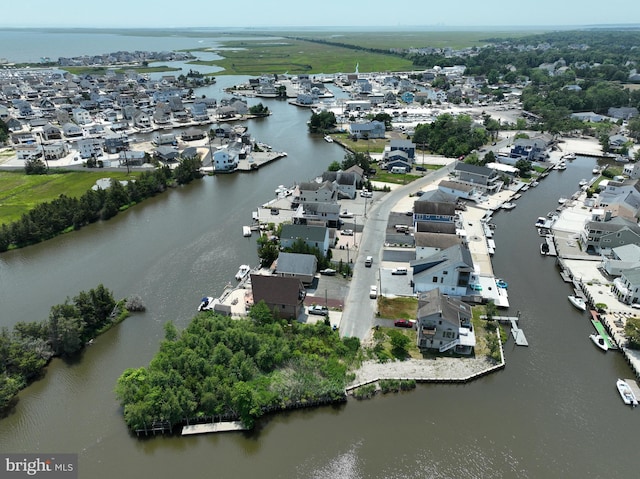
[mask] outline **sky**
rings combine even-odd
[[[0,27],[106,27],[125,28],[129,27],[164,28],[201,27],[294,27],[305,26],[404,27],[419,26],[423,27],[542,26],[578,26],[612,24],[627,24],[640,21],[640,3],[636,0],[609,0],[605,2],[590,0],[536,0],[532,1],[480,0],[455,0],[451,1],[407,0],[400,2],[385,0],[348,1],[340,0],[323,0],[316,2],[305,0],[243,0],[239,1],[211,0],[109,0],[105,1],[77,0],[2,0]]]

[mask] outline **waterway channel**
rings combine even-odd
[[[310,179],[344,154],[340,147],[309,136],[305,128],[310,112],[273,99],[264,101],[274,113],[270,118],[247,124],[255,138],[289,154],[255,173],[210,177],[148,201],[115,218],[33,247],[0,255],[0,326],[46,318],[50,306],[102,282],[119,297],[138,293],[148,305],[147,312],[130,318],[101,337],[76,362],[53,361],[45,377],[22,392],[15,412],[0,422],[0,450],[8,452],[79,452],[80,477],[103,478],[121,477],[312,478],[450,478],[622,477],[636,475],[638,412],[623,406],[615,387],[615,378],[632,376],[620,354],[599,352],[588,339],[591,327],[585,314],[578,313],[565,299],[571,290],[559,277],[553,259],[540,257],[534,220],[557,206],[556,198],[572,194],[580,178],[588,177],[595,160],[580,158],[525,193],[513,211],[496,213],[494,270],[508,281],[512,314],[519,310],[530,348],[517,348],[510,339],[505,346],[506,369],[467,385],[422,385],[412,392],[338,406],[282,414],[261,420],[256,431],[184,438],[166,437],[140,440],[128,432],[113,393],[115,382],[124,369],[146,365],[156,352],[167,320],[186,327],[202,294],[219,295],[240,264],[257,262],[255,238],[242,238],[241,226],[249,222],[254,207],[272,197],[277,186]],[[220,77],[215,90],[239,80]]]

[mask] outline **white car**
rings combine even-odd
[[[353,236],[354,234],[353,230],[349,229],[345,229],[341,231],[341,234],[345,236]]]
[[[360,192],[360,196],[366,198],[371,198],[373,197],[373,193],[367,190],[363,190]]]
[[[370,291],[369,295],[371,299],[376,299],[377,297],[377,286],[375,285],[371,285],[370,287]]]

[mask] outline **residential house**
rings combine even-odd
[[[134,127],[141,129],[149,129],[152,125],[151,120],[151,116],[147,113],[142,111],[137,111],[133,116],[133,123]]]
[[[583,249],[589,253],[593,253],[598,254],[607,252],[614,248],[628,244],[640,244],[640,227],[636,221],[632,221],[621,217],[611,217],[611,212],[599,209],[593,209],[591,220],[586,222],[585,226],[579,237]]]
[[[609,137],[609,146],[610,150],[615,151],[622,149],[629,142],[628,138],[622,135],[617,134]]]
[[[611,117],[617,119],[629,120],[629,119],[637,117],[639,113],[638,109],[634,107],[620,107],[618,108],[614,107],[610,107],[607,114]]]
[[[614,279],[612,290],[618,299],[620,301],[626,304],[640,304],[640,269],[636,268],[624,270],[619,278]]]
[[[385,123],[378,121],[371,121],[364,123],[350,123],[349,126],[350,134],[354,137],[360,139],[379,139],[377,138],[385,139]]]
[[[93,121],[90,112],[83,108],[74,108],[72,111],[73,118],[75,122],[79,125],[85,125]]]
[[[427,224],[451,225],[455,226],[457,218],[456,207],[456,202],[421,201],[420,199],[414,202],[414,215],[413,213],[414,228],[415,232],[424,231],[423,227]]]
[[[415,162],[416,144],[409,140],[395,139],[391,139],[388,149],[390,155],[394,152],[399,151],[405,152],[410,162]],[[387,152],[385,149],[385,155]]]
[[[195,127],[191,127],[182,132],[181,139],[184,141],[190,141],[199,140],[205,138],[206,134],[205,132]]]
[[[323,181],[321,182],[314,181],[310,182],[303,182],[298,185],[294,194],[294,208],[298,204],[302,204],[318,202],[327,202],[332,203],[337,201],[338,193],[336,186],[330,181]]]
[[[40,144],[30,143],[24,143],[22,144],[18,144],[14,146],[14,150],[17,156],[17,160],[31,160],[36,159],[41,157],[43,152],[42,146]]]
[[[49,123],[43,126],[43,137],[46,141],[57,140],[62,140],[62,131],[60,128],[56,127]]]
[[[225,148],[218,150],[213,153],[213,164],[215,172],[231,172],[237,169],[239,159],[237,154],[231,150]]]
[[[469,164],[458,161],[456,164],[454,171],[458,181],[463,182],[476,187],[484,192],[484,193],[491,194],[499,192],[503,185],[497,172],[489,168],[482,166]]]
[[[325,226],[329,228],[339,228],[341,220],[339,216],[340,212],[340,204],[336,202],[306,202],[297,206],[293,219],[296,224],[312,224]]]
[[[326,256],[330,247],[329,236],[329,228],[322,226],[315,226],[295,224],[285,224],[282,228],[280,239],[282,248],[291,248],[295,242],[301,239],[305,244],[311,248],[317,248],[322,254]]]
[[[451,180],[442,180],[438,185],[438,190],[456,197],[470,200],[477,201],[481,195],[475,185]]]
[[[384,156],[385,162],[385,167],[388,171],[393,172],[399,171],[403,170],[402,173],[409,173],[412,169],[412,163],[408,156],[406,152],[398,150],[390,152],[385,152]]]
[[[415,94],[411,91],[404,91],[400,96],[401,100],[405,103],[410,104],[414,102],[415,98]]]
[[[274,314],[278,318],[296,320],[304,311],[304,301],[306,294],[304,287],[300,279],[293,277],[288,277],[251,274],[251,286],[254,305],[263,300],[267,306]]]
[[[336,172],[327,171],[323,173],[322,178],[323,182],[328,181],[334,183],[338,191],[338,197],[344,198],[355,199],[357,192],[357,184],[356,175],[353,173],[348,173],[340,171]]]
[[[128,143],[128,138],[126,134],[115,134],[115,133],[106,136],[104,140],[104,149],[107,153],[112,154],[117,153],[123,150],[127,147]]]
[[[317,269],[317,259],[315,255],[311,254],[290,253],[280,252],[277,259],[276,266],[274,274],[278,276],[289,277],[293,277],[299,279],[304,285],[310,285],[314,280]]]
[[[410,263],[413,270],[413,285],[414,293],[429,291],[438,288],[444,293],[453,296],[463,296],[467,293],[474,267],[470,251],[465,244],[457,244],[425,258],[417,259]]]
[[[209,121],[209,116],[207,110],[207,104],[203,102],[197,102],[192,104],[190,108],[192,117],[194,121],[200,122],[204,122]]]
[[[451,350],[459,354],[469,355],[473,352],[476,342],[473,329],[471,307],[463,302],[444,294],[438,288],[422,293],[418,297],[417,328],[417,345],[421,351],[434,351],[442,353]]]
[[[154,156],[160,161],[167,163],[172,163],[177,161],[180,155],[178,151],[174,148],[170,146],[160,146],[154,149]]]
[[[46,160],[57,160],[68,155],[69,149],[67,143],[63,141],[56,141],[56,142],[45,144],[43,146],[44,155]]]
[[[415,252],[415,259],[420,260],[434,255],[441,251],[454,246],[462,244],[462,239],[456,234],[424,232],[414,232]]]
[[[77,148],[79,152],[81,158],[86,159],[98,157],[103,155],[102,145],[102,141],[98,139],[90,138],[84,138],[77,141]]]
[[[628,244],[618,247],[612,248],[610,257],[604,257],[602,263],[602,268],[609,276],[616,277],[621,275],[623,271],[633,269],[640,269],[640,245],[636,244]]]

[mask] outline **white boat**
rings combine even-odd
[[[622,379],[618,379],[616,383],[617,388],[621,396],[624,403],[633,407],[638,406],[638,401],[636,397],[628,383]]]
[[[598,347],[603,351],[608,351],[608,345],[606,341],[601,335],[597,334],[590,334],[589,337],[597,347]]]
[[[516,207],[516,205],[515,203],[507,202],[508,203],[503,203],[501,206],[501,208],[506,210],[510,210]]]
[[[241,265],[238,271],[235,276],[235,279],[240,281],[241,280],[246,277],[250,270],[251,269],[249,265],[244,264],[242,265]]]
[[[213,309],[214,305],[214,298],[212,297],[203,297],[199,306],[198,307],[198,311],[204,311]]]
[[[564,162],[560,162],[552,169],[557,170],[566,170],[566,164]]]
[[[586,179],[581,179],[579,183],[579,186],[584,186],[588,185],[589,181]]]
[[[561,205],[563,205],[568,201],[567,198],[561,197],[558,199],[558,203]]]
[[[332,138],[328,135],[327,134],[324,138],[325,141],[329,143],[333,143],[334,142],[333,138]]]
[[[540,244],[540,254],[544,256],[549,255],[549,251],[550,249],[548,244],[546,241]]]
[[[585,301],[581,298],[574,295],[569,295],[568,298],[571,303],[578,309],[583,310],[581,311],[586,311],[586,305]]]
[[[592,170],[592,174],[596,175],[601,173],[601,170],[597,167]]]
[[[569,160],[575,160],[576,158],[576,157],[575,153],[568,153],[563,156],[562,159]]]
[[[251,228],[250,226],[246,226],[246,225],[242,227],[243,231],[243,236],[246,237],[250,237],[252,233]]]
[[[347,210],[345,210],[339,213],[339,215],[340,218],[353,218],[354,216],[355,215],[351,212]]]

